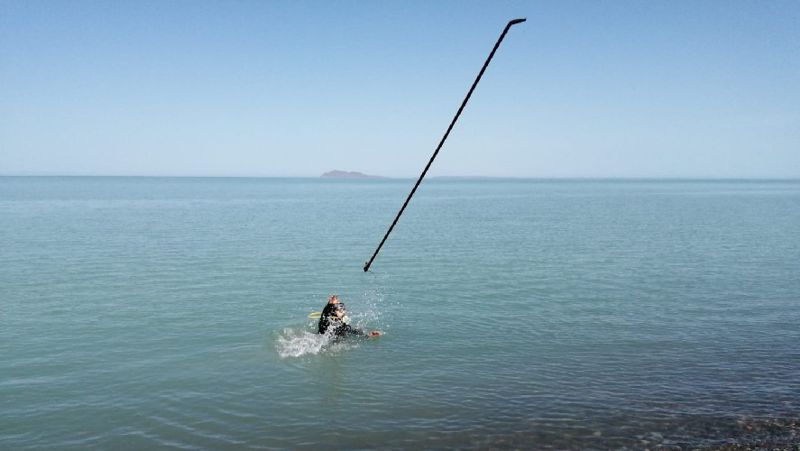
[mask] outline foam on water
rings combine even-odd
[[[281,358],[296,357],[319,354],[331,341],[331,337],[325,333],[325,335],[314,333],[306,329],[285,328],[276,340],[276,350]]]

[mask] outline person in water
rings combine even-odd
[[[371,331],[368,334],[361,330],[353,327],[348,324],[348,318],[345,306],[336,295],[332,295],[329,299],[321,314],[318,326],[318,333],[323,334],[331,333],[334,338],[353,337],[376,337],[382,334],[378,331]]]

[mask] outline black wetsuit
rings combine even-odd
[[[355,336],[365,336],[364,332],[360,329],[354,328],[338,319],[333,314],[333,308],[336,304],[327,304],[322,311],[318,325],[318,333],[323,334],[328,333],[328,329],[333,329],[332,335],[336,338]]]

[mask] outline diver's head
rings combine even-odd
[[[337,304],[340,302],[338,297],[339,296],[334,294],[330,296],[328,300],[328,304]]]
[[[331,310],[332,317],[333,316],[337,318],[343,318],[346,314],[346,309],[344,304],[340,302],[337,302],[333,307]]]

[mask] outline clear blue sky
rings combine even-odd
[[[431,171],[431,175],[474,175],[558,177],[800,177],[800,1],[788,1],[386,2],[154,1],[1,1],[0,6],[0,174],[203,175],[315,176],[333,168],[392,176],[416,176],[422,169],[507,20],[526,16],[529,21],[512,29]]]

